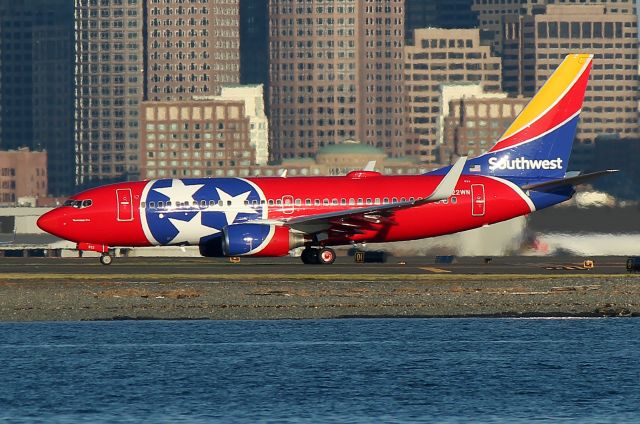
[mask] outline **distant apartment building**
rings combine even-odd
[[[215,98],[221,100],[235,100],[244,102],[244,110],[246,115],[250,121],[250,146],[255,152],[255,164],[260,165],[266,165],[269,159],[269,126],[268,119],[265,113],[264,93],[262,85],[237,85],[233,86],[223,86],[221,89],[221,94]]]
[[[147,91],[146,100],[179,100],[188,99],[193,96],[218,95],[222,85],[240,83],[240,43],[239,20],[239,0],[191,0],[187,1],[165,0],[145,0],[148,2],[146,16],[146,80]]]
[[[245,102],[238,100],[210,100],[155,101],[143,102],[141,109],[141,136],[143,141],[142,152],[144,159],[141,165],[141,178],[223,177],[228,176],[249,176],[248,168],[255,164],[255,152],[250,143],[250,119],[245,112]]]
[[[144,94],[144,39],[143,26],[144,0],[75,0],[76,28],[76,105],[75,109],[76,177],[78,185],[92,185],[108,180],[113,181],[139,178],[139,104]]]
[[[480,45],[478,29],[415,29],[415,44],[405,46],[405,72],[407,119],[407,135],[405,155],[419,158],[424,163],[441,163],[440,150],[438,140],[438,123],[441,110],[441,96],[443,84],[480,84],[486,92],[500,92],[500,58],[492,56],[489,47]]]
[[[473,0],[405,0],[405,34],[406,44],[414,44],[414,30],[417,28],[474,28],[478,26],[477,12],[472,11]]]
[[[33,150],[47,149],[48,155],[49,188],[54,195],[71,193],[74,187],[73,100],[73,4],[66,0],[22,0],[0,2],[0,149],[15,149],[27,147]]]
[[[47,172],[47,153],[31,151],[27,148],[23,148],[16,150],[0,151],[0,204],[12,204],[16,202],[22,197],[44,197],[48,195]]]
[[[278,160],[290,158],[311,158],[323,146],[339,143],[346,139],[357,139],[366,144],[382,148],[390,157],[404,154],[404,99],[403,88],[404,0],[388,0],[368,1],[346,0],[326,2],[269,0],[270,118],[272,158]]]
[[[574,52],[586,52],[594,54],[593,66],[576,137],[579,141],[592,143],[599,134],[617,134],[622,137],[638,137],[640,130],[640,114],[638,108],[640,100],[640,85],[638,67],[638,32],[636,15],[616,12],[622,10],[625,3],[610,6],[598,5],[548,5],[544,14],[509,17],[505,19],[504,35],[503,88],[512,95],[532,96],[544,83],[566,54]]]
[[[474,157],[486,152],[495,144],[517,116],[524,108],[529,100],[524,98],[508,98],[504,93],[492,94],[485,93],[478,96],[450,98],[443,122],[443,141],[442,145],[449,158],[464,156]]]

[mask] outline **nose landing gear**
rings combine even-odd
[[[105,265],[109,265],[112,263],[113,259],[113,257],[108,253],[103,253],[100,258],[100,260],[101,264]]]

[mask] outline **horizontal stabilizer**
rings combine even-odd
[[[618,170],[605,170],[571,177],[559,179],[538,183],[528,184],[521,187],[522,190],[547,191],[552,191],[561,187],[580,185],[600,177],[618,172]]]

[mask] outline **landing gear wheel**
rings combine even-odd
[[[309,248],[305,248],[302,253],[301,255],[301,259],[304,264],[318,264],[318,249]]]
[[[330,248],[323,248],[319,250],[318,255],[318,263],[321,264],[331,264],[335,261],[336,257],[336,254],[334,250]]]
[[[106,253],[101,255],[100,260],[101,264],[105,265],[109,265],[112,263],[113,259],[113,258],[110,254]]]

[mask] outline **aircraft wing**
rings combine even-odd
[[[460,157],[443,178],[433,192],[427,196],[418,200],[399,202],[388,204],[369,206],[319,214],[300,216],[284,221],[285,225],[298,230],[310,233],[321,231],[334,227],[343,227],[353,229],[358,227],[357,222],[378,224],[383,222],[397,210],[410,208],[447,199],[452,195],[466,162],[466,157]]]
[[[604,170],[601,171],[585,174],[559,179],[544,182],[525,185],[521,187],[522,190],[545,191],[552,191],[562,187],[573,186],[580,185],[602,176],[618,172],[618,170]]]

